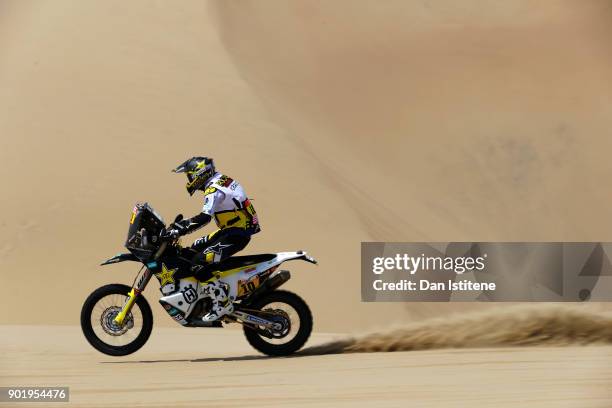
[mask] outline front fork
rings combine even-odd
[[[128,294],[128,298],[127,298],[121,311],[117,315],[114,319],[114,323],[121,327],[124,323],[126,317],[130,312],[137,298],[140,294],[145,288],[152,277],[153,273],[147,268],[144,272],[141,278]]]

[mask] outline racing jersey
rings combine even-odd
[[[236,181],[231,178],[220,173],[216,173],[209,181],[204,191],[204,203],[202,212],[209,215],[214,218],[219,229],[234,228],[240,228],[251,234],[254,234],[260,231],[259,221],[254,208],[241,185]]]

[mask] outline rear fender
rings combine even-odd
[[[290,279],[290,272],[285,270],[274,272],[267,278],[263,282],[260,286],[256,289],[246,298],[241,303],[241,307],[247,307],[255,301],[263,296],[267,293],[276,289],[285,283]],[[277,256],[271,262],[272,266],[276,268],[286,261],[293,260],[303,260],[313,264],[317,264],[316,260],[308,255],[305,251],[298,251],[277,253]]]
[[[106,265],[127,261],[139,261],[139,260],[136,256],[131,253],[122,253],[110,258],[101,264],[102,265]]]
[[[313,264],[317,264],[317,261],[312,257],[307,254],[306,251],[300,250],[301,251],[286,252],[282,252],[278,253],[275,259],[278,265],[286,261],[293,260],[303,260]]]

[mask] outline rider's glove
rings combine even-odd
[[[175,229],[169,228],[163,232],[161,236],[163,238],[177,239],[180,235],[179,231]]]
[[[190,233],[202,227],[207,224],[211,220],[211,216],[205,213],[201,213],[189,219],[184,219],[173,223],[167,228],[177,230],[180,236]]]
[[[169,227],[169,230],[173,231],[179,236],[183,235],[187,233],[190,222],[189,220],[183,220],[176,222],[172,223]]]

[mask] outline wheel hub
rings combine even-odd
[[[111,306],[105,310],[102,314],[100,321],[103,329],[107,334],[114,336],[120,336],[126,333],[130,329],[134,327],[133,316],[129,312],[124,321],[123,325],[116,324],[114,320],[119,313],[120,313],[122,308],[117,306]]]
[[[264,311],[272,314],[269,316],[265,316],[268,320],[275,323],[273,328],[268,330],[272,337],[277,338],[282,338],[288,335],[291,329],[291,322],[288,314],[284,310],[278,309],[267,309]]]

